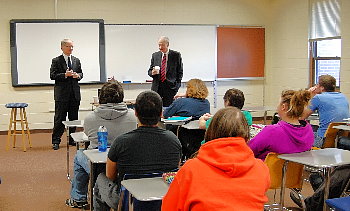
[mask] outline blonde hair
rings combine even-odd
[[[188,81],[186,87],[187,87],[186,94],[187,97],[202,99],[205,99],[208,95],[208,90],[205,84],[202,80],[198,79],[190,79],[192,80]]]
[[[283,90],[281,94],[281,102],[282,104],[286,104],[288,106],[287,115],[288,117],[297,118],[301,116],[304,111],[305,107],[308,106],[311,96],[310,92],[305,90],[293,91],[295,90]]]

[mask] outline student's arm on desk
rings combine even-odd
[[[168,107],[164,110],[163,114],[164,118],[168,118],[172,116],[177,112],[179,108],[178,109],[179,105],[179,100],[181,99],[178,99],[176,100]]]
[[[208,119],[209,120],[212,116],[211,114],[207,113],[205,114],[199,118],[199,129],[204,129],[205,131],[206,127],[206,123]]]
[[[301,117],[299,118],[303,120],[304,120],[308,118],[313,112],[311,109],[307,108],[305,108],[303,113]]]
[[[108,178],[113,181],[117,178],[117,163],[112,161],[108,158],[107,157],[106,170],[106,174],[107,178]]]

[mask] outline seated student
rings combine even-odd
[[[98,127],[102,125],[106,127],[108,131],[108,146],[113,142],[117,136],[130,131],[136,128],[136,119],[133,111],[128,109],[125,103],[123,103],[124,94],[122,86],[119,82],[109,82],[104,84],[101,90],[99,98],[99,106],[92,112],[87,115],[84,121],[84,131],[90,142],[89,149],[97,148],[98,145],[97,136]],[[88,187],[90,168],[88,158],[83,154],[83,150],[78,150],[74,159],[74,176],[72,180],[71,192],[70,193],[70,198],[66,200],[66,205],[75,208],[79,207],[80,208],[87,204],[87,197]]]
[[[277,124],[272,125],[268,125],[250,141],[248,144],[254,153],[255,157],[264,160],[268,153],[272,152],[279,153],[294,153],[306,151],[311,149],[313,141],[313,133],[311,125],[307,122],[303,120],[299,120],[311,97],[309,92],[304,90],[297,91],[287,90],[282,92],[277,109],[279,115],[281,119]]]
[[[304,113],[303,118],[305,119],[310,116],[313,112],[317,110],[319,115],[319,127],[316,134],[315,132],[314,146],[321,148],[323,145],[324,139],[324,135],[328,127],[331,122],[339,122],[344,121],[343,119],[349,117],[349,103],[347,99],[344,94],[335,91],[336,85],[336,80],[333,76],[329,75],[321,75],[319,78],[319,83],[315,86],[310,88],[309,90],[312,96],[313,97],[311,101],[310,106]]]
[[[163,200],[162,207],[162,211],[185,211],[189,210],[194,211],[230,210],[263,210],[264,203],[268,201],[265,194],[269,187],[270,183],[270,179],[268,167],[260,160],[255,158],[251,150],[246,143],[249,138],[249,132],[247,123],[241,111],[234,107],[229,107],[221,109],[215,114],[205,135],[205,144],[201,146],[196,157],[187,161],[179,170],[170,186],[168,191]]]
[[[138,119],[139,128],[119,136],[116,139],[113,143],[108,154],[106,169],[106,174],[102,173],[98,176],[94,189],[94,210],[105,211],[103,210],[117,209],[120,196],[120,191],[121,181],[125,174],[138,174],[154,172],[166,172],[178,168],[181,156],[181,145],[178,139],[172,132],[162,129],[157,126],[162,114],[162,99],[155,91],[146,91],[139,94],[136,100],[135,109],[135,114]]]
[[[202,80],[198,79],[192,79],[187,82],[187,88],[186,93],[184,98],[179,98],[174,101],[170,106],[166,108],[163,114],[165,119],[172,116],[191,116],[194,118],[198,118],[204,114],[210,112],[210,103],[206,98],[208,95],[208,90],[205,84]]]
[[[241,110],[242,109],[244,105],[245,99],[243,92],[241,90],[233,88],[227,90],[223,98],[224,100],[224,107],[231,106],[235,107]],[[211,120],[212,116],[211,114],[205,113],[199,120],[199,127],[200,129],[204,129],[208,128]],[[249,111],[242,111],[246,119],[249,126],[253,125],[252,124],[252,117]]]
[[[344,166],[339,166],[335,168],[333,172],[331,174],[330,179],[329,198],[338,198],[340,197],[348,182],[350,178],[350,165],[342,165]],[[315,184],[311,183],[315,193],[304,200],[306,206],[306,210],[309,211],[323,211],[324,193],[325,183],[321,176],[321,181],[319,184]],[[301,200],[297,197],[291,192],[290,191],[290,195],[293,201],[300,207],[302,207]]]

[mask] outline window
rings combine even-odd
[[[317,84],[318,76],[328,74],[334,76],[337,82],[337,86],[339,87],[339,78],[341,54],[341,12],[341,0],[309,0],[310,4],[309,5],[310,18],[309,33],[310,50],[309,54],[310,62],[310,84]]]
[[[312,68],[312,79],[311,84],[318,84],[318,76],[327,74],[331,75],[336,78],[338,88],[339,86],[339,74],[340,70],[341,48],[341,39],[331,39],[329,40],[323,40],[311,41],[311,54],[312,62],[311,60],[312,65],[311,70]]]

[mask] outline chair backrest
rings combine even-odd
[[[324,142],[322,148],[334,148],[336,147],[336,143],[335,142],[339,129],[333,128],[335,126],[342,125],[346,125],[346,122],[334,122],[330,123],[325,133],[324,137]]]
[[[281,188],[282,180],[282,170],[285,160],[281,159],[276,156],[280,155],[276,153],[269,153],[265,159],[265,163],[268,167],[270,172],[270,180],[271,182],[270,189],[277,189]],[[286,180],[286,188],[302,188],[302,182],[303,182],[302,178],[303,170],[304,166],[300,164],[289,162],[287,167]]]

